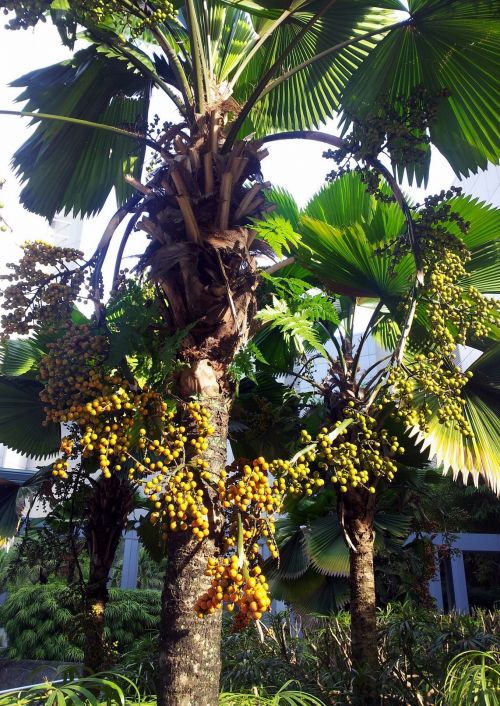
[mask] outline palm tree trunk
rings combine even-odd
[[[207,589],[210,579],[205,576],[208,558],[217,552],[222,522],[214,503],[209,536],[201,544],[188,532],[171,533],[167,545],[167,566],[163,590],[160,627],[159,664],[157,679],[158,706],[217,706],[219,693],[221,630],[221,610],[200,620],[194,609],[196,601]],[[223,393],[214,396],[212,391],[212,396],[200,398],[201,404],[210,411],[215,432],[209,439],[209,448],[203,456],[210,464],[211,473],[216,476],[226,464],[228,427],[230,408],[230,396]]]
[[[89,578],[84,590],[84,667],[91,672],[102,671],[110,666],[110,657],[104,634],[105,622],[105,611],[109,597],[107,584],[120,539],[133,503],[133,492],[128,482],[114,475],[109,479],[101,479],[94,488],[88,507],[88,520],[85,529],[90,561]]]
[[[379,706],[380,698],[377,681],[378,662],[374,562],[374,508],[370,498],[364,501],[357,496],[346,500],[345,509],[345,528],[350,541],[350,602],[352,662],[356,675],[354,681],[354,706]]]

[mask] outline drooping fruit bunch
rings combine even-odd
[[[56,247],[42,241],[26,242],[22,247],[23,255],[17,263],[9,263],[7,266],[12,272],[5,278],[12,283],[3,290],[3,309],[11,311],[2,315],[1,322],[4,335],[14,334],[27,334],[37,325],[46,323],[63,326],[70,321],[74,305],[78,299],[82,285],[85,281],[85,271],[83,267],[83,253],[75,249]]]
[[[343,410],[342,419],[336,422],[331,428],[323,427],[314,439],[306,430],[301,431],[302,440],[307,445],[295,464],[289,461],[278,460],[271,463],[271,472],[278,474],[285,473],[291,480],[286,484],[290,493],[297,495],[311,495],[318,489],[329,483],[334,484],[340,492],[345,493],[350,488],[363,488],[371,493],[375,492],[374,483],[381,477],[392,480],[398,468],[392,458],[404,452],[396,436],[389,436],[387,429],[381,427],[375,417],[371,416],[354,402],[350,401]]]
[[[64,423],[74,421],[84,424],[86,420],[85,404],[94,400],[104,389],[106,376],[103,365],[107,352],[107,344],[105,336],[97,334],[87,325],[74,325],[69,322],[59,337],[54,341],[47,344],[47,354],[42,358],[39,368],[39,379],[45,386],[40,396],[45,405],[45,411],[48,421]]]
[[[68,0],[67,21],[94,24],[98,24],[111,17],[122,21],[122,28],[130,31],[133,36],[140,35],[146,28],[155,26],[169,19],[175,19],[176,14],[173,4],[168,0],[158,0],[146,3],[133,0],[126,3],[115,0]],[[12,29],[26,29],[34,26],[40,21],[45,21],[46,14],[52,9],[62,9],[53,7],[53,0],[0,0],[0,6],[7,16],[12,12],[16,14],[8,21],[7,28]]]
[[[424,431],[428,430],[429,421],[433,414],[432,409],[426,400],[427,395],[431,395],[439,401],[440,405],[436,413],[439,421],[449,426],[455,423],[465,436],[472,434],[469,422],[465,419],[461,391],[472,375],[472,371],[462,372],[458,366],[432,352],[426,357],[422,354],[417,354],[413,361],[395,367],[391,370],[387,381],[391,391],[381,401],[387,404],[397,399],[397,416],[410,426],[418,426]]]
[[[199,618],[213,614],[216,610],[220,609],[225,601],[227,611],[231,612],[238,607],[233,626],[235,630],[244,628],[252,620],[259,620],[272,604],[269,595],[269,587],[259,565],[254,566],[251,570],[245,565],[244,559],[240,559],[235,553],[229,557],[224,557],[221,561],[214,558],[209,559],[206,574],[211,577],[211,584],[209,588],[198,600],[195,606]]]
[[[208,503],[208,491],[211,486],[211,475],[207,470],[209,463],[202,457],[208,446],[208,437],[213,434],[215,428],[211,425],[208,412],[197,402],[193,401],[185,406],[184,412],[176,415],[170,411],[161,437],[153,439],[148,438],[145,429],[140,430],[141,436],[140,444],[144,450],[144,456],[141,461],[136,461],[129,473],[132,480],[141,482],[147,497],[153,505],[153,511],[150,516],[151,522],[160,525],[165,540],[170,532],[190,530],[200,542],[209,534]]]
[[[396,402],[398,415],[409,425],[418,426],[425,431],[433,413],[428,399],[430,395],[440,403],[437,414],[440,423],[455,424],[466,436],[471,434],[470,425],[464,416],[462,390],[472,375],[470,372],[463,372],[457,362],[457,346],[486,335],[500,320],[500,310],[497,302],[482,295],[478,289],[468,284],[466,266],[472,256],[461,237],[468,232],[470,225],[457,213],[453,211],[453,197],[461,192],[454,186],[448,191],[426,198],[422,209],[417,212],[415,225],[423,260],[425,284],[420,293],[418,305],[431,322],[433,350],[425,356],[420,353],[400,362],[391,369],[387,381],[390,388],[382,399],[383,403]]]
[[[211,586],[197,601],[195,608],[200,617],[211,614],[225,602],[229,611],[237,610],[234,622],[234,629],[244,628],[252,619],[258,620],[271,606],[269,588],[261,569],[263,544],[267,544],[270,555],[277,559],[278,551],[274,540],[275,526],[275,516],[281,509],[286,489],[285,477],[272,479],[269,472],[271,466],[260,456],[250,464],[243,460],[235,462],[222,471],[217,482],[218,497],[224,518],[221,556],[209,560],[206,574],[211,577]]]

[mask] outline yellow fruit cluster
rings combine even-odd
[[[129,472],[130,479],[141,483],[148,498],[153,505],[153,511],[150,516],[152,524],[160,523],[165,540],[170,532],[190,530],[200,542],[209,534],[208,510],[206,503],[208,499],[207,490],[211,476],[207,469],[209,465],[202,455],[208,449],[208,439],[214,432],[209,413],[197,402],[189,402],[185,409],[186,417],[185,424],[173,424],[175,414],[170,411],[160,439],[151,439],[147,437],[145,429],[140,429],[139,446],[145,451],[142,460],[137,460]]]
[[[430,418],[434,414],[431,407],[425,400],[425,395],[431,395],[440,402],[437,414],[438,421],[449,426],[455,423],[465,436],[470,436],[472,432],[468,421],[464,415],[464,401],[461,395],[463,388],[472,375],[470,371],[463,373],[460,368],[432,352],[425,356],[421,354],[416,355],[413,361],[393,368],[388,377],[388,384],[392,390],[382,399],[385,404],[396,399],[397,403],[397,415],[409,426],[418,426],[424,431],[428,430]]]
[[[259,620],[270,607],[271,603],[268,585],[261,571],[260,566],[255,566],[250,572],[234,553],[231,557],[224,557],[221,562],[214,558],[209,559],[206,575],[212,577],[210,588],[200,597],[195,606],[195,610],[200,618],[212,614],[222,606],[225,601],[226,609],[231,613],[237,606],[238,612],[235,621],[237,628],[245,627],[251,620]]]
[[[469,436],[473,433],[464,413],[464,403],[462,392],[472,374],[462,372],[456,362],[457,345],[470,343],[471,339],[484,337],[500,323],[499,303],[482,295],[476,287],[467,285],[467,265],[472,256],[460,235],[455,235],[453,228],[463,235],[469,231],[470,225],[459,214],[454,212],[452,198],[461,191],[453,187],[448,191],[425,199],[424,207],[418,214],[416,226],[423,259],[425,285],[420,293],[420,305],[431,323],[433,350],[426,355],[420,354],[393,367],[388,377],[389,388],[382,403],[396,402],[398,416],[407,424],[428,430],[430,417],[434,414],[429,398],[438,402],[437,417],[441,423],[457,426],[464,435]]]
[[[169,0],[158,0],[154,3],[155,7],[151,8],[145,3],[137,3],[134,11],[131,6],[117,0],[82,0],[72,0],[71,4],[74,9],[81,13],[83,20],[89,19],[93,22],[99,23],[105,21],[107,17],[112,16],[116,22],[122,19],[123,29],[127,29],[133,37],[140,35],[146,29],[162,23],[169,19],[175,19],[176,13],[174,6]]]
[[[69,324],[64,333],[55,341],[47,345],[48,353],[42,358],[39,368],[39,379],[45,385],[40,397],[45,404],[44,410],[48,421],[63,423],[74,421],[83,425],[88,416],[85,406],[103,390],[107,382],[108,388],[121,382],[118,375],[107,379],[102,365],[106,354],[106,341],[103,336],[95,334],[88,325],[77,326]]]
[[[397,471],[397,464],[392,460],[395,455],[405,452],[395,436],[390,437],[388,431],[379,425],[376,419],[361,409],[355,407],[355,402],[349,402],[343,412],[343,419],[335,423],[331,428],[323,427],[314,439],[306,430],[301,431],[302,442],[307,445],[304,453],[299,456],[295,465],[288,461],[279,460],[271,462],[271,470],[274,474],[287,477],[286,483],[288,491],[294,494],[310,496],[327,483],[333,483],[341,493],[345,493],[350,488],[361,487],[371,493],[375,492],[374,482],[381,476],[391,481]]]

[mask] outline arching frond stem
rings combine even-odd
[[[236,84],[241,75],[249,63],[267,40],[281,24],[291,16],[295,10],[295,8],[286,10],[272,23],[268,27],[260,36],[250,51],[242,59],[229,83],[229,86],[232,92]]]
[[[166,56],[169,62],[171,68],[178,81],[180,90],[186,107],[186,113],[192,107],[193,97],[193,93],[182,65],[178,57],[178,53],[171,47],[166,38],[157,26],[150,29],[153,35]],[[177,51],[180,52],[180,46]]]
[[[160,146],[154,141],[144,135],[125,130],[114,126],[71,117],[37,112],[6,110],[0,109],[0,115],[10,115],[24,117],[30,117],[39,120],[50,120],[64,122],[78,125],[84,127],[98,129],[110,132],[133,139],[143,141],[149,147],[157,152],[161,152]]]
[[[187,0],[186,4],[188,23],[188,28],[192,59],[193,61],[195,108],[196,113],[203,113],[205,109],[205,102],[207,97],[208,79],[204,65],[202,44],[200,31],[193,0]]]

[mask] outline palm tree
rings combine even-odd
[[[290,343],[295,354],[295,380],[305,380],[321,406],[312,423],[329,429],[333,457],[319,456],[318,472],[326,483],[317,489],[326,513],[337,511],[338,523],[323,516],[316,520],[317,501],[302,511],[312,513],[304,552],[293,550],[298,535],[294,514],[282,530],[285,555],[280,578],[293,578],[305,573],[304,591],[321,600],[325,585],[312,569],[330,567],[333,573],[341,573],[342,555],[338,547],[341,531],[349,549],[350,599],[353,666],[360,674],[377,667],[377,643],[375,617],[374,543],[377,524],[377,491],[390,481],[399,466],[414,465],[420,454],[437,460],[445,470],[478,480],[479,475],[498,493],[500,436],[497,365],[500,353],[498,338],[498,307],[490,300],[486,326],[478,336],[473,324],[481,314],[473,302],[485,295],[500,293],[498,235],[500,211],[465,196],[447,194],[444,211],[431,236],[437,250],[442,236],[469,250],[471,255],[457,284],[456,301],[462,297],[470,311],[461,331],[452,318],[452,310],[433,287],[433,265],[424,265],[424,286],[415,288],[416,264],[408,250],[395,257],[393,248],[406,228],[404,214],[397,204],[383,198],[390,191],[382,185],[382,199],[369,194],[359,174],[352,173],[335,180],[315,195],[301,213],[288,193],[276,189],[269,198],[278,208],[271,218],[285,218],[293,226],[295,255],[287,273],[291,275],[300,266],[310,272],[309,287],[320,286],[332,300],[338,316],[318,314],[303,295],[291,290],[262,309],[258,316],[265,326],[254,340],[266,361],[281,361],[273,366],[281,374],[290,369]],[[447,373],[453,371],[454,346],[458,340],[483,352],[459,387],[449,386],[445,374],[439,378],[439,386],[432,385],[433,369],[419,374],[419,361],[427,360]],[[371,336],[388,355],[363,370],[361,355]],[[422,214],[440,210],[440,199],[410,211],[416,229],[425,227]],[[367,683],[357,686],[356,696],[360,704],[377,703],[376,685]],[[369,322],[355,335],[354,316],[361,305],[370,308]],[[272,292],[284,292],[286,269],[266,281]],[[405,370],[405,380],[412,390],[410,402],[391,370]],[[314,379],[314,361],[319,357],[326,361],[327,373],[323,380]],[[464,398],[460,406],[465,423],[451,419],[454,397]],[[443,330],[433,312],[436,300],[444,313]],[[450,336],[451,345],[442,356],[440,335]],[[344,461],[346,445],[351,445],[355,461]],[[359,459],[365,474],[350,476]],[[280,355],[268,352],[279,350],[278,332],[285,334]],[[326,429],[316,443],[329,447]],[[405,452],[399,462],[396,457],[397,447],[404,442]],[[270,226],[268,222],[256,226],[258,234]],[[376,448],[389,463],[384,472],[379,452]],[[350,424],[339,440],[339,427]],[[280,582],[279,589],[286,592],[286,583]],[[363,453],[364,442],[372,451]]]
[[[43,466],[27,480],[19,484],[13,482],[1,487],[0,496],[0,533],[3,538],[11,537],[16,533],[26,506],[38,500],[56,508],[68,504],[69,530],[72,537],[81,527],[89,558],[88,577],[79,572],[74,578],[81,586],[83,606],[84,658],[85,667],[93,671],[100,671],[109,665],[104,631],[105,609],[108,602],[108,583],[111,570],[122,534],[134,504],[135,487],[125,475],[116,473],[109,479],[96,476],[96,467],[82,463],[70,486],[53,487],[52,464]],[[0,438],[8,447],[31,458],[33,464],[59,453],[61,441],[61,428],[59,424],[45,422],[44,406],[39,397],[43,387],[37,379],[38,367],[43,351],[43,337],[39,336],[35,339],[9,340],[0,351]],[[68,541],[74,560],[79,567],[74,541]]]
[[[174,11],[163,2],[105,2],[103,13],[92,11],[93,3],[70,0],[49,5],[64,41],[71,45],[77,24],[83,25],[90,45],[66,62],[30,73],[14,83],[25,88],[19,99],[27,101],[25,113],[43,121],[13,159],[20,177],[26,181],[21,200],[27,208],[50,218],[60,209],[88,216],[100,210],[114,185],[121,205],[103,236],[94,258],[96,283],[111,240],[119,224],[128,217],[119,254],[138,227],[146,232],[151,241],[139,264],[157,284],[157,294],[171,331],[188,330],[178,357],[184,366],[176,391],[180,399],[201,395],[216,428],[207,457],[215,473],[225,464],[228,421],[234,386],[227,372],[236,352],[246,343],[254,313],[258,275],[255,256],[263,246],[250,230],[250,220],[267,212],[260,164],[267,152],[262,146],[270,133],[311,130],[340,110],[344,93],[351,113],[365,110],[358,96],[358,85],[368,83],[393,97],[410,94],[416,85],[426,82],[431,93],[448,88],[453,96],[444,103],[433,142],[445,152],[459,174],[498,158],[500,143],[488,126],[494,110],[495,72],[491,68],[496,27],[496,12],[489,2],[414,0],[403,19],[392,17],[391,9],[406,10],[395,0],[335,0],[249,1],[188,0],[174,3]],[[162,606],[159,687],[159,704],[167,706],[216,705],[220,664],[220,615],[199,622],[191,609],[197,595],[205,588],[205,561],[216,551],[221,519],[215,512],[209,538],[199,545],[180,533],[170,540]],[[176,124],[163,126],[158,137],[146,137],[150,93],[153,87],[172,103],[179,115]],[[36,24],[40,4],[19,2],[18,24]],[[157,167],[147,184],[140,183],[146,145],[157,154]],[[464,146],[460,160],[445,145],[451,134]],[[457,77],[475,87],[475,92],[456,90]],[[418,171],[417,178],[425,179],[428,164]],[[410,54],[414,65],[405,65]]]

